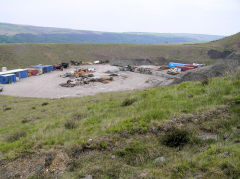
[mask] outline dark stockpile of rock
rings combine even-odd
[[[179,77],[174,80],[173,84],[177,84],[186,81],[201,81],[205,79],[211,78],[224,76],[226,75],[230,75],[236,72],[238,68],[239,65],[240,67],[240,61],[238,60],[225,60],[224,62],[220,62],[213,65],[208,66],[200,68],[194,69],[195,70],[190,70],[179,75]]]

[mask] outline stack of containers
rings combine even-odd
[[[3,75],[0,75],[0,83],[5,84],[15,83],[16,81],[16,75],[14,74],[7,74]]]
[[[38,74],[47,73],[48,73],[54,70],[54,69],[53,65],[42,65],[41,64],[37,65],[31,67],[38,70]]]

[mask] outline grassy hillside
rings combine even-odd
[[[212,79],[208,83],[194,82],[185,82],[181,84],[141,91],[137,91],[102,94],[90,97],[58,99],[43,99],[17,98],[0,96],[0,159],[20,157],[15,160],[0,160],[0,174],[2,178],[12,176],[30,176],[50,178],[61,175],[65,178],[79,178],[88,174],[98,178],[183,178],[205,177],[210,178],[237,178],[240,174],[239,132],[240,124],[240,73],[238,76]],[[163,159],[154,160],[159,157],[165,158]]]
[[[21,25],[5,23],[0,23],[0,35],[8,35],[25,34],[36,34],[34,35],[41,34],[57,34],[76,33],[82,34],[87,33],[98,33],[94,31],[92,31],[76,30],[63,28],[45,27],[34,26],[26,25]]]
[[[240,33],[237,33],[237,34],[227,37],[224,38],[213,42],[209,43],[209,45],[213,45],[221,47],[225,47],[223,48],[230,50],[234,50],[238,53],[240,54]]]
[[[124,33],[102,32],[78,30],[59,28],[46,27],[42,27],[22,25],[9,24],[5,23],[0,23],[0,43],[98,43],[111,43],[116,44],[116,43],[139,44],[152,44],[175,43],[198,42],[207,42],[219,39],[224,36],[211,35],[197,34],[190,34],[152,33]]]
[[[6,66],[10,68],[21,67],[25,67],[28,65],[39,64],[52,64],[62,62],[68,62],[71,60],[77,60],[90,61],[102,59],[106,60],[119,59],[126,59],[147,58],[153,61],[161,64],[166,63],[170,61],[193,62],[206,63],[211,63],[215,60],[211,60],[207,54],[207,51],[213,47],[208,47],[206,44],[193,44],[165,45],[141,45],[115,44],[105,44],[107,45],[99,44],[6,44],[4,45],[0,45],[0,62],[1,66]],[[164,57],[166,60],[163,61],[160,57]]]

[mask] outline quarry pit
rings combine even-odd
[[[67,73],[72,71],[78,67],[70,67],[61,71],[55,71],[48,73],[36,76],[31,76],[30,78],[20,79],[21,82],[4,85],[4,89],[1,95],[4,95],[18,97],[48,98],[79,97],[93,95],[100,93],[121,91],[141,89],[145,89],[157,86],[170,84],[173,80],[161,75],[160,76],[130,72],[128,71],[120,71],[119,67],[106,64],[100,64],[96,65],[87,65],[83,67],[88,68],[95,68],[94,76],[105,76],[110,74],[108,73],[116,73],[119,75],[113,77],[113,81],[106,84],[98,82],[82,85],[78,86],[65,88],[60,86],[59,84],[66,82],[68,78],[63,78],[62,76]],[[166,71],[161,71],[162,74],[166,73]],[[154,68],[154,65],[149,67]]]

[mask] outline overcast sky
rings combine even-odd
[[[4,22],[20,24],[69,28],[83,30],[91,30],[117,32],[148,32],[171,33],[192,33],[224,35],[230,35],[240,31],[240,0],[0,0],[0,22]]]

